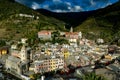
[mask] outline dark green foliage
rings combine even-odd
[[[53,43],[65,44],[69,44],[68,40],[65,39],[60,37],[60,32],[59,31],[56,31],[52,32],[52,43],[55,44]]]
[[[84,77],[83,75],[83,80],[108,80],[103,76],[97,75],[94,73],[87,73]]]
[[[18,40],[23,37],[25,37],[29,39],[33,39],[33,41],[35,37],[38,37],[36,36],[38,31],[41,30],[56,30],[61,29],[59,30],[64,30],[64,23],[54,18],[48,17],[45,16],[40,14],[33,10],[23,5],[16,2],[13,1],[15,0],[0,0],[0,38],[7,39],[11,40],[12,39]],[[33,18],[21,16],[18,14],[22,14],[34,16]]]
[[[5,44],[7,43],[3,40],[0,40],[0,47],[7,45]]]
[[[96,12],[91,16],[84,21],[81,23],[83,24],[81,24],[75,28],[75,30],[85,32],[85,33],[92,32],[96,35],[93,36],[97,36],[92,38],[103,38],[105,41],[106,42],[110,44],[113,43],[117,44],[119,43],[115,43],[120,39],[119,33],[120,29],[120,11],[119,6],[120,8],[120,2],[118,2],[114,4],[102,9],[96,10]],[[88,35],[91,39],[92,37],[91,35],[90,37],[88,33]]]
[[[52,33],[52,41],[53,43],[57,43],[59,39],[60,35],[60,32],[59,31],[55,31],[53,32]]]

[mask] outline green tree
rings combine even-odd
[[[55,31],[53,32],[52,33],[52,42],[54,43],[58,42],[58,40],[60,36],[60,32],[59,31]]]
[[[83,75],[83,80],[108,80],[104,77],[99,75],[97,75],[94,73],[90,73],[86,74],[84,77]]]
[[[7,45],[5,44],[7,43],[3,40],[0,40],[0,47]]]

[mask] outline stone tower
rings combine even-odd
[[[73,27],[71,27],[70,30],[70,32],[73,32]]]
[[[22,62],[27,61],[27,51],[25,45],[23,45],[20,52],[20,57]]]

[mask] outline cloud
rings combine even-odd
[[[90,2],[93,7],[96,3],[92,0]]]
[[[68,10],[67,4],[66,6],[64,3],[60,3],[58,4],[53,4],[48,7],[53,10],[59,9],[58,10],[62,9],[60,10]]]
[[[32,3],[30,2],[42,3],[46,1],[46,0],[15,0],[22,3]],[[50,0],[47,0],[48,1]]]
[[[29,7],[34,8],[32,9],[37,9],[41,8],[46,9],[53,11],[60,12],[74,12],[85,11],[89,10],[87,11],[91,10],[95,10],[96,9],[105,7],[112,3],[116,2],[117,1],[119,0],[15,0],[18,2],[28,6]]]
[[[95,2],[109,2],[109,0],[92,0]]]
[[[33,9],[37,9],[40,8],[40,4],[39,4],[35,2],[33,2],[31,6]]]
[[[79,6],[77,5],[75,6],[74,7],[74,8],[76,12],[84,10]]]
[[[43,5],[44,10],[45,9],[49,9],[49,5],[47,4],[45,5]]]
[[[47,6],[47,9],[51,10],[55,12],[78,12],[84,10],[80,7],[82,6],[76,5],[74,5],[69,2],[64,1],[66,2],[64,2],[60,0],[53,0],[53,3],[51,5]],[[44,8],[46,9],[45,6]],[[56,2],[58,3],[55,3]]]
[[[63,1],[59,0],[53,0],[54,3],[61,3]]]
[[[14,0],[16,1],[23,4],[27,5],[29,7],[33,7],[31,6],[35,4],[33,3],[41,4],[45,2],[46,1],[52,1],[50,0]]]
[[[105,8],[107,6],[111,5],[113,3],[109,2],[108,3],[102,6],[101,8]]]
[[[71,3],[69,2],[65,2],[66,5],[71,6]]]

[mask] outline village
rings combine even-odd
[[[97,74],[101,75],[105,75],[108,79],[109,80],[120,80],[120,47],[116,45],[110,45],[104,44],[104,40],[100,38],[99,37],[96,41],[90,40],[89,40],[83,37],[82,32],[74,32],[72,28],[72,26],[69,32],[60,32],[60,37],[62,41],[63,39],[66,43],[63,42],[62,44],[57,43],[53,43],[47,42],[44,44],[42,44],[38,43],[33,49],[32,46],[28,46],[27,39],[28,38],[22,38],[21,41],[19,41],[14,44],[0,48],[0,57],[1,69],[3,66],[3,69],[9,73],[14,74],[18,77],[22,79],[29,80],[34,80],[34,74],[39,74],[43,76],[38,78],[38,79],[45,80],[46,76],[44,75],[45,73],[54,72],[54,73],[59,71],[59,74],[65,74],[69,75],[69,74],[73,76],[74,74],[74,77],[81,76],[86,72],[94,72]],[[42,30],[37,33],[37,37],[42,40],[51,40],[53,36],[52,35],[52,31],[48,30]],[[59,76],[58,78],[57,76],[57,80],[65,80],[60,78],[65,78],[67,77],[63,77]],[[53,39],[59,38],[55,34]],[[21,44],[21,47],[18,47],[18,44]],[[1,77],[0,75],[0,77],[4,79],[4,77]],[[111,75],[109,78],[109,74]],[[115,74],[112,73],[113,71]],[[108,74],[106,73],[109,72]],[[64,79],[67,80],[69,79]],[[117,77],[116,75],[117,73]]]

